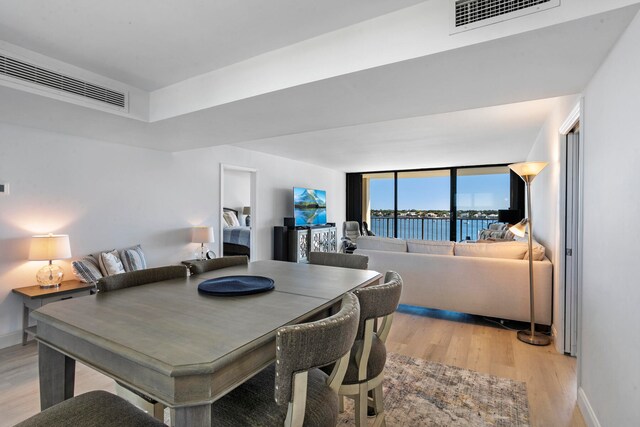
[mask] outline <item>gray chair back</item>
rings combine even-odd
[[[343,298],[340,311],[334,315],[318,321],[302,324],[286,326],[279,329],[276,334],[276,365],[275,400],[280,405],[286,405],[292,400],[295,374],[315,368],[324,366],[338,361],[349,354],[355,338],[360,314],[358,299],[351,293],[347,293]],[[342,382],[342,378],[338,378],[338,385]]]
[[[240,255],[238,256],[228,256],[209,260],[195,261],[189,261],[189,268],[192,274],[201,274],[208,271],[211,271],[233,266],[242,265],[248,265],[248,257],[244,255]]]
[[[347,238],[355,243],[357,238],[361,236],[360,226],[357,221],[345,221],[343,224],[343,237]]]
[[[398,273],[393,271],[388,271],[385,275],[383,284],[365,287],[355,290],[354,293],[357,297],[360,303],[360,317],[357,336],[356,339],[364,339],[365,331],[365,324],[367,320],[380,318],[393,314],[397,308],[401,294],[403,284],[402,279]]]
[[[188,271],[187,267],[182,265],[168,266],[151,268],[104,277],[98,280],[97,285],[98,292],[107,292],[146,284],[161,281],[182,278],[186,278]]]
[[[339,253],[317,252],[309,252],[309,261],[311,264],[320,265],[340,267],[346,268],[366,270],[368,267],[368,256],[363,255]]]

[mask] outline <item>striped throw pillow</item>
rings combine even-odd
[[[98,265],[93,257],[87,256],[80,259],[72,262],[73,273],[76,278],[81,281],[85,283],[96,283],[103,275],[100,270]]]
[[[120,258],[123,264],[124,268],[126,272],[141,270],[147,268],[147,265],[144,253],[140,245],[136,245],[136,246],[128,248],[123,249],[120,253]]]

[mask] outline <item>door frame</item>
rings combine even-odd
[[[566,286],[565,280],[566,270],[565,254],[567,249],[565,240],[566,230],[566,215],[567,209],[566,202],[567,190],[566,169],[567,151],[566,140],[567,136],[574,128],[580,122],[580,131],[578,135],[578,145],[579,149],[578,158],[578,214],[576,219],[578,223],[577,228],[577,247],[573,249],[576,253],[577,273],[576,283],[582,283],[583,247],[583,228],[584,174],[584,98],[580,97],[578,102],[571,111],[559,129],[560,151],[559,213],[558,220],[559,231],[558,236],[557,274],[558,284],[558,319],[553,319],[558,321],[557,328],[554,323],[555,341],[556,350],[560,353],[565,353],[565,312],[566,300],[565,296]],[[577,321],[576,328],[578,340],[577,347],[578,365],[580,357],[580,340],[582,301],[581,285],[577,286],[577,306],[573,308],[577,311]],[[578,368],[578,384],[580,384],[580,372]]]
[[[218,214],[219,228],[218,232],[219,240],[218,246],[220,257],[224,256],[223,239],[223,228],[224,186],[224,181],[225,171],[238,171],[250,173],[250,195],[251,217],[250,242],[250,252],[252,261],[256,260],[257,236],[257,227],[259,215],[259,211],[257,201],[257,195],[258,171],[257,169],[222,163],[220,163],[220,178],[219,201],[219,216]]]

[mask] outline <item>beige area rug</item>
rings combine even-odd
[[[514,426],[523,427],[529,425],[529,413],[526,387],[525,383],[433,362],[390,353],[387,361],[384,388],[385,417],[387,426]],[[353,414],[353,400],[345,399],[345,412],[340,415],[338,426],[355,425]]]

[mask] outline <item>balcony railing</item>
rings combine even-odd
[[[450,227],[451,223],[449,218],[399,217],[398,218],[398,238],[405,239],[438,240],[450,240]],[[488,228],[490,224],[495,223],[497,219],[485,218],[456,218],[456,240],[477,239],[480,230]],[[378,236],[387,237],[393,237],[394,231],[394,217],[371,217],[370,229]]]

